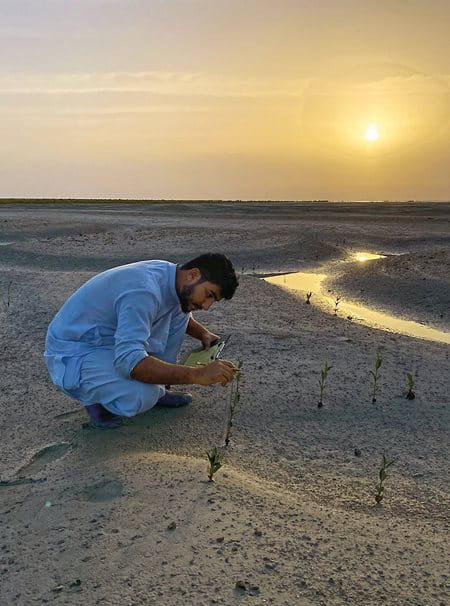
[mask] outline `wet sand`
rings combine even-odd
[[[330,292],[449,332],[450,204],[238,204],[99,204],[0,204],[1,465],[0,470],[0,565],[1,604],[143,604],[184,605],[235,604],[330,605],[347,604],[443,605],[449,601],[448,547],[449,475],[448,456],[449,346],[379,330],[304,303],[304,298],[258,278],[269,273],[326,270]],[[236,297],[195,316],[215,332],[232,335],[225,357],[244,360],[240,403],[224,465],[213,484],[207,482],[205,450],[223,441],[229,387],[193,388],[194,403],[187,410],[154,410],[109,433],[83,429],[84,409],[51,386],[41,357],[47,324],[65,299],[94,273],[118,264],[158,257],[179,263],[209,249],[228,253],[241,276]],[[374,505],[375,486],[382,453],[395,460],[388,477],[383,506]],[[370,374],[377,351],[383,358],[377,403],[371,404]],[[317,408],[319,374],[325,362],[332,364],[321,410]],[[388,256],[359,266],[347,261],[354,252],[363,250]],[[414,374],[416,399],[407,401],[405,372]],[[235,589],[236,581],[242,581],[247,589]]]

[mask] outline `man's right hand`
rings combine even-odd
[[[232,381],[239,369],[233,362],[225,360],[215,360],[207,365],[196,369],[196,383],[200,385],[205,385],[205,386],[219,383],[223,386]]]

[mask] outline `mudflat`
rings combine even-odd
[[[2,452],[0,467],[0,604],[208,605],[212,604],[337,605],[342,604],[442,606],[449,601],[448,539],[449,525],[449,345],[387,331],[315,304],[305,305],[306,293],[289,291],[261,279],[262,275],[300,271],[328,274],[325,287],[330,294],[435,328],[447,335],[450,331],[450,203],[408,203],[72,202],[0,203],[0,413]],[[154,409],[114,431],[99,432],[82,426],[88,420],[81,405],[56,390],[48,378],[43,359],[45,332],[54,314],[74,290],[98,271],[136,260],[158,258],[180,263],[208,250],[229,254],[241,281],[234,298],[194,315],[214,332],[231,336],[223,357],[243,361],[240,404],[234,421],[232,438],[214,483],[208,482],[206,450],[223,444],[230,387],[189,387],[195,402],[183,410]],[[389,468],[382,505],[374,503],[382,454],[395,463]],[[377,354],[382,357],[376,402],[372,403],[372,375]],[[323,407],[318,409],[320,372],[326,362],[331,366],[323,396]],[[384,257],[356,264],[353,256],[362,250]],[[406,372],[414,375],[415,400],[407,400]],[[185,351],[196,344],[187,338]]]

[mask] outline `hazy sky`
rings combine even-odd
[[[450,0],[0,0],[0,197],[92,197],[234,199],[450,199]],[[368,132],[379,138],[368,142],[365,137]]]

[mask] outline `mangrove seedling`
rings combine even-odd
[[[375,500],[377,504],[380,504],[383,499],[384,495],[384,482],[387,477],[387,470],[395,461],[388,461],[387,457],[383,453],[382,458],[382,463],[379,472],[379,482],[375,486],[376,491]]]
[[[224,445],[228,446],[230,441],[233,422],[234,417],[240,402],[240,381],[241,371],[243,363],[242,360],[238,360],[238,364],[237,365],[239,369],[231,385],[228,408],[227,419],[227,423],[225,437],[225,441]]]
[[[216,472],[222,467],[223,455],[219,453],[217,447],[213,447],[211,450],[206,452],[209,461],[208,474],[209,481],[214,481],[213,477]]]
[[[6,300],[4,303],[4,307],[5,311],[8,311],[10,307],[12,299],[12,287],[13,283],[11,280],[8,284],[7,289],[7,293]]]
[[[323,407],[323,395],[326,383],[327,377],[329,372],[333,367],[334,366],[329,366],[327,362],[326,362],[324,366],[321,370],[321,376],[319,381],[320,393],[318,405],[318,409],[319,408]]]
[[[308,304],[310,304],[310,300],[313,293],[311,292],[307,292],[306,295],[306,299],[305,303]]]
[[[13,282],[11,280],[8,285],[7,294],[7,306],[9,309],[11,302],[11,298],[12,286]]]
[[[415,393],[413,390],[415,383],[413,379],[413,377],[411,373],[406,373],[407,379],[407,386],[408,390],[406,396],[407,399],[411,400],[415,399]]]
[[[341,300],[341,297],[339,296],[337,296],[334,303],[335,303],[334,314],[336,317],[337,315],[338,307]]]
[[[374,365],[374,370],[369,370],[372,377],[372,403],[376,403],[376,395],[378,391],[379,387],[378,383],[379,379],[379,370],[381,366],[383,359],[378,351],[377,354]]]

